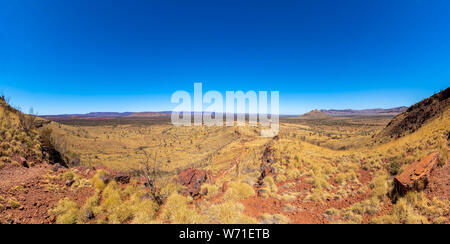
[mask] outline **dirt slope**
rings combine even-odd
[[[449,161],[442,167],[440,167],[433,171],[429,178],[429,181],[428,186],[425,192],[430,198],[434,197],[438,197],[440,199],[450,200],[450,158]]]
[[[93,191],[91,188],[73,188],[66,186],[62,180],[51,180],[46,176],[50,174],[55,175],[68,171],[64,168],[60,168],[55,172],[53,172],[54,166],[44,162],[38,164],[31,168],[9,165],[0,170],[0,203],[3,207],[0,210],[0,224],[53,224],[55,221],[55,217],[49,213],[50,209],[54,208],[61,199],[69,198],[80,204],[84,203],[88,197],[92,195]]]

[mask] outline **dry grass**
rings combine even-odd
[[[49,211],[50,214],[57,215],[56,222],[56,223],[61,224],[76,224],[78,221],[80,210],[76,203],[66,198],[59,201],[58,206],[53,209]]]
[[[103,188],[102,191],[98,190],[93,196],[89,198],[81,208],[74,202],[68,199],[61,200],[55,208],[49,211],[52,214],[57,215],[57,223],[64,224],[75,224],[98,223],[120,224],[124,223],[145,224],[155,223],[159,207],[156,202],[146,197],[147,190],[144,187],[135,185],[130,185],[123,190],[116,182],[112,181]]]
[[[166,124],[139,125],[127,124],[100,126],[71,126],[52,123],[48,126],[54,131],[53,136],[59,140],[68,142],[67,149],[81,155],[82,163],[89,165],[104,164],[112,168],[126,171],[134,168],[141,159],[136,149],[143,148],[156,152],[163,162],[162,169],[166,178],[171,182],[181,170],[192,167],[210,170],[214,176],[226,172],[213,183],[204,184],[201,188],[208,189],[208,195],[198,202],[177,193],[182,187],[174,183],[169,184],[163,188],[164,203],[160,208],[144,197],[145,191],[134,185],[121,190],[115,183],[105,184],[102,179],[107,173],[99,171],[90,182],[97,190],[98,198],[94,198],[80,210],[86,216],[95,215],[95,222],[116,223],[253,223],[257,221],[244,215],[243,200],[255,195],[253,187],[260,174],[261,157],[266,146],[272,139],[258,137],[257,127],[176,127]],[[449,110],[442,117],[428,123],[414,133],[383,144],[375,143],[371,137],[384,127],[389,118],[349,118],[326,121],[300,121],[293,119],[282,122],[279,139],[272,142],[275,174],[265,177],[261,193],[263,198],[274,198],[284,202],[287,213],[296,211],[294,204],[311,201],[325,204],[329,201],[344,200],[355,195],[367,193],[368,197],[344,209],[329,209],[323,213],[332,223],[361,223],[365,217],[376,216],[392,187],[390,175],[398,174],[409,164],[430,152],[441,151],[440,165],[448,159],[445,141],[450,127]],[[373,222],[405,223],[421,222],[435,223],[444,221],[438,216],[446,211],[440,202],[428,199],[427,204],[436,208],[426,208],[419,202],[426,201],[419,197],[420,201],[400,198],[392,214],[374,219]],[[272,215],[263,215],[262,223],[287,223],[286,216]],[[225,181],[230,182],[228,190],[221,196],[219,189]],[[63,176],[64,179],[77,178],[76,171]],[[370,177],[370,182],[364,185],[360,182],[362,176]],[[228,171],[238,157],[240,166]],[[92,222],[92,220],[77,217],[77,222]],[[299,184],[308,185],[308,190],[297,188]]]
[[[420,224],[435,223],[437,224],[444,223],[449,220],[443,220],[443,216],[448,216],[450,208],[449,209],[450,203],[449,201],[442,201],[436,198],[430,200],[422,193],[413,192],[409,192],[406,196],[402,198],[395,204],[394,208],[390,214],[378,217],[373,219],[371,223],[380,224]]]
[[[245,199],[250,197],[254,195],[255,193],[253,187],[245,183],[239,182],[232,182],[229,184],[229,188],[223,197],[224,200],[233,200],[235,201]]]
[[[42,158],[41,146],[38,132],[32,125],[30,121],[34,121],[34,119],[27,119],[35,117],[26,115],[12,108],[1,98],[0,101],[0,156],[2,163],[10,162],[9,158],[15,155],[30,156],[38,158]]]
[[[264,214],[261,216],[262,222],[261,220],[261,224],[287,224],[289,223],[289,219],[285,216],[280,214],[276,214],[272,215],[268,214]]]
[[[164,206],[161,212],[161,216],[160,216],[162,220],[168,223],[177,224],[200,224],[203,220],[202,216],[198,214],[192,206],[190,206],[190,200],[183,196],[179,195],[175,193],[170,196]]]
[[[244,208],[242,204],[231,201],[226,201],[226,202],[214,205],[208,208],[207,213],[208,218],[210,218],[212,223],[229,224],[255,224],[258,222],[254,219],[243,214]]]

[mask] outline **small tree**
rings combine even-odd
[[[31,108],[28,115],[22,112],[18,112],[19,116],[20,123],[24,130],[27,135],[31,136],[32,134],[32,130],[33,130],[36,119],[36,115],[35,117],[34,112],[33,108]]]
[[[139,169],[134,170],[134,173],[138,176],[142,177],[145,181],[145,185],[149,190],[150,195],[155,201],[158,205],[162,205],[164,196],[162,195],[161,190],[167,183],[167,181],[163,179],[163,171],[161,170],[162,162],[157,157],[157,153],[151,154],[153,153],[146,152],[144,148],[140,147],[137,152],[143,155],[143,160],[139,162]]]

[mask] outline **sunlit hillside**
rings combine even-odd
[[[147,121],[134,118],[124,119],[64,120],[61,124],[26,115],[12,108],[1,99],[1,162],[0,177],[4,179],[18,173],[18,180],[0,186],[1,221],[21,223],[27,211],[36,211],[31,199],[38,197],[48,199],[48,207],[39,217],[39,221],[54,223],[322,223],[448,223],[450,203],[446,189],[435,189],[438,181],[445,181],[448,169],[448,143],[450,123],[450,110],[447,105],[440,113],[428,119],[414,131],[396,139],[385,134],[392,118],[384,116],[366,117],[334,117],[312,118],[290,117],[282,118],[279,136],[271,138],[260,137],[260,127],[209,127],[205,126],[175,127],[165,119]],[[402,196],[395,191],[393,178],[399,175],[410,165],[433,152],[439,152],[438,165],[429,182],[432,191],[426,189],[419,192],[413,190]]]
[[[282,120],[279,137],[273,138],[261,138],[256,127],[175,127],[168,123],[146,126],[135,124],[85,126],[63,125],[53,122],[45,127],[52,128],[54,140],[63,146],[67,152],[80,158],[80,165],[95,166],[104,165],[109,168],[129,172],[139,168],[147,153],[159,163],[164,194],[164,203],[154,211],[158,214],[145,221],[169,223],[381,223],[388,222],[429,223],[447,221],[441,216],[448,216],[448,200],[428,197],[422,193],[411,193],[396,204],[392,204],[392,177],[399,174],[411,163],[432,152],[440,152],[443,158],[446,154],[450,123],[450,111],[447,107],[442,114],[428,121],[416,131],[403,137],[384,143],[377,142],[377,136],[391,120],[387,117],[376,117],[307,119],[287,118]],[[177,183],[178,174],[188,168],[208,171],[209,180],[201,186],[207,193],[201,196],[183,196],[183,186]],[[116,187],[111,188],[120,195],[129,194]],[[96,192],[100,199],[105,198],[103,188]],[[131,209],[126,222],[131,221],[133,214]],[[272,170],[262,174],[266,167]],[[104,217],[98,221],[105,221]]]

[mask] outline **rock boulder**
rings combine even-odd
[[[425,189],[429,181],[429,177],[431,173],[437,166],[439,157],[439,153],[431,153],[418,161],[411,164],[399,175],[394,178],[394,183],[396,192],[402,195],[411,190],[415,190],[419,191]]]

